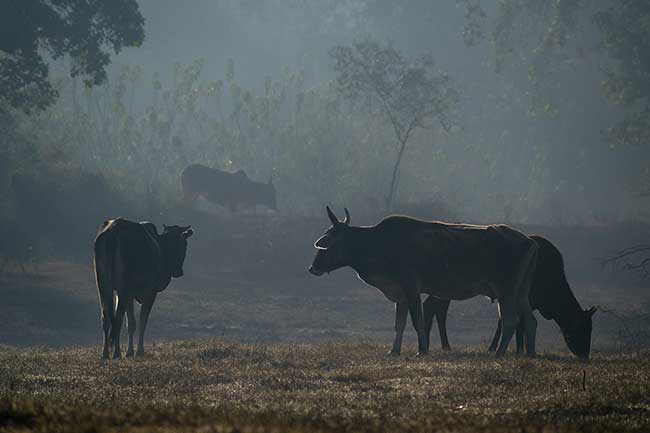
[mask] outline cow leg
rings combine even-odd
[[[139,334],[138,347],[136,354],[139,356],[144,355],[144,336],[145,330],[150,313],[155,300],[156,294],[154,293],[151,297],[144,302],[141,307],[140,314]]]
[[[408,305],[409,313],[410,313],[413,325],[417,333],[418,339],[418,355],[423,355],[427,353],[427,343],[425,340],[424,321],[423,316],[422,303],[420,297],[419,290],[414,290],[411,288],[406,290],[405,289]]]
[[[436,314],[436,298],[432,296],[428,296],[423,305],[424,326],[425,332],[425,338],[427,342],[427,348],[430,344],[430,334],[433,323],[433,320]]]
[[[523,320],[520,320],[517,327],[516,332],[516,352],[518,355],[522,353],[524,348],[525,324]]]
[[[502,334],[500,343],[496,353],[498,357],[506,353],[509,344],[516,329],[518,322],[517,308],[515,300],[510,298],[499,299],[499,312],[502,323]]]
[[[496,351],[499,341],[500,338],[502,334],[502,321],[499,317],[496,330],[492,340],[488,349],[488,352],[492,352]]]
[[[127,302],[126,312],[127,316],[128,334],[128,347],[126,355],[128,357],[134,356],[134,347],[133,343],[136,326],[136,321],[134,311],[134,302],[132,297]]]
[[[522,307],[524,311],[523,316],[523,326],[525,330],[525,334],[526,352],[528,356],[535,356],[535,344],[536,336],[537,322],[530,306],[527,302],[527,305]]]
[[[104,296],[100,292],[101,314],[102,326],[104,339],[103,342],[103,349],[102,356],[105,360],[109,358],[109,354],[111,341],[111,330],[114,320],[114,296],[111,289],[110,296]]]
[[[126,307],[129,301],[126,296],[118,296],[117,307],[116,309],[112,332],[112,341],[114,345],[114,351],[113,358],[117,359],[121,358],[120,338],[122,322],[123,320]]]
[[[525,337],[527,356],[535,356],[535,350],[537,322],[530,304],[529,297],[537,262],[537,245],[533,243],[533,246],[529,249],[525,263],[525,273],[521,287],[519,289],[519,298],[518,300],[519,316],[522,320],[525,328]]]
[[[397,355],[401,353],[402,340],[404,331],[405,329],[408,312],[408,304],[404,302],[395,304],[395,337],[392,349],[391,348],[390,354]]]
[[[436,317],[438,325],[441,342],[442,350],[447,351],[451,350],[447,334],[446,322],[448,309],[450,304],[450,300],[440,300],[437,304],[438,309],[436,313]]]

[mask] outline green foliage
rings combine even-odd
[[[302,73],[285,70],[278,80],[267,78],[260,93],[244,87],[237,81],[234,62],[229,62],[225,80],[205,81],[202,74],[203,62],[199,60],[187,66],[175,64],[170,85],[162,83],[156,73],[149,82],[139,67],[127,67],[113,80],[93,89],[82,87],[76,79],[62,78],[57,82],[61,97],[55,106],[35,116],[18,116],[23,128],[30,131],[42,160],[66,161],[103,174],[113,188],[130,198],[140,212],[147,214],[175,204],[180,197],[180,171],[190,163],[200,163],[228,170],[244,169],[254,180],[265,181],[272,175],[279,193],[280,206],[283,212],[305,214],[321,208],[324,202],[341,203],[356,200],[360,208],[368,205],[381,190],[373,175],[378,166],[383,168],[382,146],[386,145],[386,128],[373,118],[350,109],[328,85],[306,89]],[[142,98],[142,88],[152,95],[144,105],[134,102]]]
[[[111,59],[107,47],[118,53],[126,46],[139,46],[144,39],[143,20],[136,0],[99,1],[61,0],[53,3],[45,0],[9,0],[1,6],[0,25],[3,34],[0,40],[0,98],[13,107],[27,111],[44,109],[55,100],[57,93],[49,80],[49,69],[45,55],[54,60],[68,55],[71,60],[71,75],[85,77],[84,81],[87,86],[102,84],[106,79],[106,67]]]
[[[432,55],[424,55],[411,62],[392,46],[384,46],[369,38],[354,42],[351,46],[335,46],[331,52],[334,62],[334,70],[337,75],[337,90],[348,99],[367,106],[369,113],[376,109],[390,120],[396,140],[396,157],[389,189],[386,199],[386,207],[390,210],[392,206],[398,173],[404,151],[411,134],[418,128],[427,128],[432,120],[438,120],[445,130],[449,130],[452,125],[451,118],[458,102],[458,93],[450,77],[445,73],[434,67]],[[373,109],[374,104],[379,107]]]
[[[641,107],[630,115],[617,127],[612,129],[615,138],[624,143],[638,143],[645,144],[650,136],[650,61],[650,2],[642,0],[618,2],[595,14],[593,19],[601,31],[604,45],[611,57],[615,60],[613,64],[605,70],[606,78],[604,82],[605,91],[616,102],[633,107]]]
[[[554,115],[558,113],[554,102],[547,96],[557,84],[559,72],[577,75],[576,65],[588,62],[593,56],[604,64],[602,86],[605,94],[614,102],[624,107],[625,115],[621,122],[609,125],[610,138],[621,143],[646,143],[650,134],[650,108],[648,101],[649,93],[647,83],[650,78],[650,3],[643,0],[603,0],[596,2],[587,2],[583,0],[566,0],[550,2],[531,0],[507,0],[497,2],[491,33],[484,30],[486,26],[485,14],[478,3],[466,0],[466,28],[468,45],[477,45],[480,40],[488,40],[494,51],[494,60],[497,71],[501,71],[503,67],[528,69],[528,89],[535,94],[534,100],[541,111]],[[603,53],[595,49],[586,54],[585,48],[593,45],[605,47]]]

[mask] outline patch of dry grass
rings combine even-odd
[[[144,358],[101,361],[98,348],[6,350],[0,353],[0,430],[7,431],[260,431],[391,431],[650,431],[650,359],[598,354],[588,366],[568,357],[548,355],[532,359],[509,356],[499,360],[481,351],[437,353],[417,359],[408,354],[398,358],[387,355],[385,345],[370,343],[325,343],[317,345],[247,345],[217,340],[188,340],[154,345]],[[583,370],[587,376],[583,390]]]

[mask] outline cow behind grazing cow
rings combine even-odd
[[[127,356],[133,356],[133,339],[136,324],[133,303],[134,299],[141,304],[139,335],[137,354],[144,355],[144,333],[149,315],[157,294],[165,289],[173,278],[183,277],[183,267],[187,246],[187,239],[194,233],[190,226],[164,226],[163,234],[158,234],[156,227],[153,223],[147,222],[138,223],[121,218],[104,222],[97,235],[94,244],[94,268],[99,296],[104,337],[102,357],[108,359],[110,344],[114,345],[114,358],[121,358],[120,341],[120,334],[123,317],[126,311],[128,322],[128,332],[129,336]],[[115,295],[117,295],[117,306],[115,306]]]
[[[243,170],[232,173],[208,167],[198,164],[191,164],[181,172],[181,182],[183,197],[186,202],[192,202],[200,196],[215,204],[229,207],[231,212],[235,212],[240,204],[247,206],[264,205],[273,210],[277,210],[276,199],[276,191],[271,179],[266,183],[252,181]]]
[[[482,295],[498,300],[503,324],[503,334],[497,352],[498,356],[505,353],[520,318],[524,319],[529,354],[534,356],[536,324],[529,301],[530,284],[535,270],[538,245],[525,234],[504,225],[483,226],[424,221],[404,216],[388,216],[376,225],[367,227],[352,227],[347,209],[345,221],[340,222],[327,206],[327,213],[332,225],[314,244],[317,253],[308,271],[317,276],[347,266],[352,267],[363,281],[379,289],[390,300],[396,304],[395,339],[391,353],[400,354],[403,333],[409,311],[418,336],[418,351],[425,354],[428,350],[420,294],[427,293],[443,299],[461,300]]]
[[[583,310],[572,292],[565,275],[563,258],[556,246],[542,236],[533,235],[529,236],[538,244],[538,261],[529,296],[531,306],[534,310],[538,310],[545,319],[556,321],[560,328],[565,341],[571,352],[583,360],[588,360],[590,354],[592,327],[592,317],[596,310],[595,306],[587,310]],[[437,320],[443,350],[449,350],[446,326],[447,311],[449,307],[449,301],[430,296],[423,304],[427,340],[435,316]],[[516,343],[517,354],[523,350],[524,334],[523,323],[520,322],[516,332]],[[488,351],[495,351],[503,328],[499,318],[496,331]]]

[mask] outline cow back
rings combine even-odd
[[[152,223],[138,223],[119,218],[105,223],[97,237],[96,244],[104,241],[109,256],[112,260],[112,271],[114,278],[114,285],[117,290],[125,289],[143,291],[147,291],[151,289],[161,290],[160,285],[163,272],[163,258],[156,228]]]

